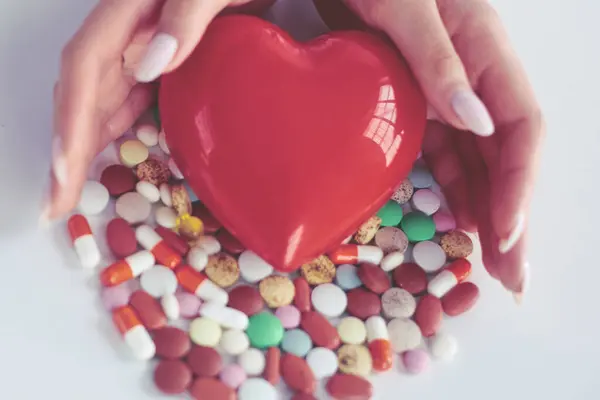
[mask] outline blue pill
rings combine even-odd
[[[194,202],[199,200],[198,198],[187,182],[184,182],[184,186],[186,189],[191,202]]]
[[[336,282],[338,286],[345,290],[350,290],[362,286],[362,283],[360,279],[357,274],[357,268],[353,265],[348,264],[344,264],[339,266],[336,271]]]
[[[312,349],[312,341],[307,333],[299,329],[293,329],[285,332],[281,345],[282,350],[287,353],[293,354],[297,356],[302,358],[306,356],[308,352]]]
[[[433,183],[433,178],[430,172],[426,169],[420,166],[415,166],[409,175],[409,181],[413,184],[414,188],[420,189],[432,187]]]

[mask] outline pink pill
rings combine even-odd
[[[291,305],[281,307],[276,310],[275,314],[280,320],[284,328],[289,329],[295,328],[299,326],[301,317],[301,313],[296,307]]]
[[[456,222],[452,214],[444,211],[440,211],[433,215],[433,220],[435,224],[437,232],[447,232],[456,229]]]
[[[200,299],[196,296],[192,294],[184,292],[179,292],[175,294],[175,295],[179,303],[180,311],[180,316],[183,318],[187,318],[189,319],[198,317],[200,308],[202,303]]]
[[[424,372],[428,368],[429,364],[429,356],[427,352],[423,350],[419,349],[411,350],[405,352],[401,355],[403,364],[406,372],[413,374],[418,374]]]
[[[220,380],[226,385],[236,390],[247,378],[246,373],[242,367],[236,364],[230,364],[224,367],[220,373]]]
[[[121,307],[127,305],[131,296],[132,292],[131,285],[127,282],[118,285],[113,287],[106,287],[102,289],[101,295],[101,299],[103,304],[106,309],[110,311],[116,308]]]

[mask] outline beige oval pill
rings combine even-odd
[[[469,236],[462,232],[457,230],[453,230],[443,235],[440,240],[440,245],[448,257],[452,259],[462,258],[466,258],[472,254],[473,250],[473,243]]]
[[[292,281],[288,277],[284,276],[272,275],[262,280],[259,285],[259,291],[269,308],[276,308],[286,306],[291,304],[295,295],[295,287]]]
[[[381,225],[382,219],[377,216],[373,216],[368,220],[360,226],[357,232],[354,237],[354,240],[359,244],[367,244],[372,241]]]
[[[121,161],[123,164],[129,167],[133,167],[143,162],[148,159],[149,153],[148,149],[141,141],[132,139],[133,140],[128,140],[121,144],[119,152]]]
[[[219,324],[215,321],[211,319],[203,317],[195,318],[190,324],[189,329],[189,334],[192,342],[200,346],[211,347],[217,346],[222,336],[222,330]]]
[[[366,326],[363,321],[358,318],[349,316],[342,319],[337,327],[338,333],[342,342],[348,344],[361,344],[365,342],[367,334],[366,331]]]
[[[323,255],[301,266],[301,274],[307,281],[311,285],[318,285],[333,282],[336,272],[336,268],[332,261],[327,256]]]
[[[370,375],[373,365],[372,358],[368,348],[362,345],[346,344],[341,347],[338,351],[338,365],[341,372],[348,374],[366,377]]]
[[[224,288],[231,286],[238,281],[240,274],[238,263],[235,258],[228,254],[222,252],[211,256],[210,256],[204,271],[209,278],[217,285]]]

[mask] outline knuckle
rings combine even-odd
[[[459,70],[461,63],[458,57],[454,52],[443,49],[439,49],[430,53],[431,66],[433,74],[437,77],[455,76],[457,70]]]

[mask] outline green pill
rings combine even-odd
[[[401,205],[394,201],[390,200],[381,208],[377,214],[382,220],[381,226],[397,226],[401,221],[403,217],[403,211]]]
[[[253,348],[264,349],[279,346],[283,338],[284,333],[284,329],[279,319],[269,312],[262,312],[249,317],[249,324],[246,333]]]
[[[418,242],[430,240],[434,237],[436,229],[433,219],[429,216],[421,212],[410,212],[402,220],[400,224],[401,228],[407,236],[410,242]]]

